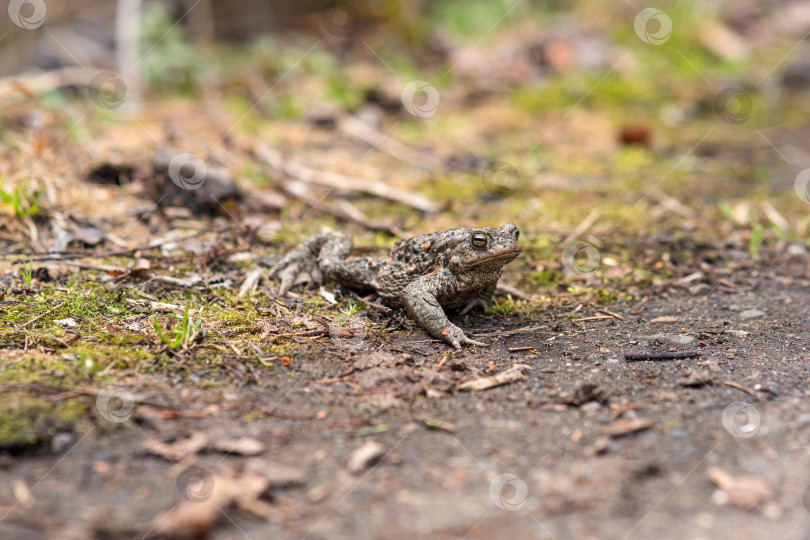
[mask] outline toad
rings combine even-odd
[[[465,345],[487,345],[470,338],[457,326],[450,322],[444,310],[463,307],[460,313],[464,314],[477,307],[486,311],[492,298],[503,267],[522,252],[517,225],[509,223],[498,228],[462,228],[421,235],[399,241],[394,245],[388,258],[349,257],[353,244],[351,236],[343,232],[332,232],[315,235],[293,250],[272,269],[271,276],[281,279],[279,295],[284,295],[294,285],[304,283],[320,284],[325,277],[360,292],[374,292],[391,308],[404,308],[410,317],[430,335],[458,349]]]

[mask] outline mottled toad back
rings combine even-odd
[[[495,290],[503,266],[520,254],[519,231],[513,223],[497,228],[462,228],[422,235],[396,242],[388,259],[360,257],[347,258],[353,246],[352,238],[347,233],[333,232],[313,236],[289,254],[273,268],[271,275],[281,278],[279,294],[284,295],[293,285],[301,283],[321,283],[324,276],[348,287],[362,291],[374,291],[390,306],[396,308],[404,307],[412,319],[432,336],[441,339],[456,348],[466,345],[485,345],[467,337],[462,330],[449,321],[442,308],[454,308],[463,306],[462,315],[476,306],[486,310]]]

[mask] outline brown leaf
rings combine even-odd
[[[353,473],[359,473],[367,467],[377,462],[384,455],[384,447],[379,443],[375,441],[367,441],[364,445],[352,452],[348,459],[347,466],[348,470]]]
[[[649,321],[649,323],[653,324],[654,323],[658,323],[677,322],[677,318],[672,316],[659,316]]]
[[[223,511],[235,506],[264,519],[278,518],[278,512],[272,506],[261,499],[268,486],[268,481],[260,475],[248,473],[238,475],[229,470],[213,473],[197,467],[195,473],[189,477],[197,481],[204,477],[206,490],[194,492],[192,484],[188,486],[189,492],[187,499],[169,510],[166,514],[157,518],[154,530],[159,534],[174,538],[209,538],[212,530]]]
[[[497,386],[521,380],[525,377],[524,370],[528,367],[522,364],[518,364],[507,370],[497,374],[468,381],[462,383],[456,388],[459,390],[470,390],[475,391],[488,389]]]
[[[187,457],[197,454],[208,445],[209,440],[208,435],[201,431],[194,431],[188,438],[170,443],[166,443],[155,440],[147,440],[144,444],[144,449],[148,452],[173,461],[179,461]]]
[[[682,386],[691,387],[697,387],[714,384],[718,370],[716,367],[712,369],[708,367],[696,367],[686,371],[683,377],[679,379],[678,384]]]
[[[237,454],[247,456],[254,456],[263,453],[266,448],[264,444],[256,439],[249,437],[243,437],[236,439],[217,439],[211,442],[210,448],[215,451],[231,454]]]
[[[735,477],[719,467],[710,467],[707,471],[709,478],[724,494],[721,500],[727,498],[728,502],[741,508],[750,510],[755,509],[774,497],[774,489],[768,481],[762,478],[753,476],[739,476]]]

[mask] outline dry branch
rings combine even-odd
[[[365,217],[360,211],[353,207],[349,211],[345,205],[341,208],[337,208],[324,202],[325,197],[319,198],[311,193],[307,185],[301,182],[295,181],[285,181],[278,184],[284,193],[303,202],[319,212],[329,214],[343,221],[356,224],[373,231],[383,231],[395,236],[399,236],[402,232],[393,225],[389,224],[372,221]]]
[[[37,73],[28,73],[7,77],[0,79],[0,101],[18,93],[34,99],[37,94],[44,93],[68,86],[89,86],[102,70],[89,68],[68,67]]]
[[[282,157],[281,153],[264,145],[257,145],[254,151],[255,155],[262,161],[279,171],[305,182],[347,191],[360,192],[404,204],[424,212],[435,212],[439,209],[437,205],[421,195],[402,190],[384,183],[313,169]]]
[[[433,171],[441,167],[436,157],[416,150],[379,131],[367,123],[353,116],[346,116],[338,120],[337,125],[339,130],[357,139],[370,145],[374,148],[410,165],[424,170]]]
[[[596,221],[601,216],[601,211],[595,208],[585,218],[566,238],[561,245],[565,245],[583,235]]]
[[[664,352],[642,353],[625,353],[624,356],[625,360],[630,361],[657,360],[669,360],[689,358],[703,355],[700,351],[685,351],[681,352]]]

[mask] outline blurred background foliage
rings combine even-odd
[[[662,91],[672,97],[684,89],[684,82],[719,78],[736,79],[751,71],[751,53],[755,52],[765,65],[788,51],[778,47],[754,48],[797,37],[806,29],[807,8],[795,9],[796,2],[674,2],[660,6],[672,20],[673,32],[663,46],[640,47],[631,21],[646,4],[638,2],[617,3],[521,0],[359,0],[345,1],[175,0],[76,0],[69,2],[45,2],[48,14],[42,27],[31,30],[20,28],[7,17],[0,17],[0,76],[73,65],[120,71],[115,52],[122,39],[116,32],[116,12],[133,8],[142,14],[138,30],[138,70],[148,90],[195,93],[212,84],[244,81],[246,66],[266,77],[282,74],[293,66],[301,53],[317,43],[319,50],[297,68],[334,75],[347,60],[378,62],[377,55],[403,79],[447,70],[464,62],[462,47],[507,49],[508,36],[521,44],[511,46],[512,61],[520,49],[528,55],[535,75],[554,74],[543,98],[519,95],[520,102],[532,110],[568,105],[567,94],[576,94],[597,80],[618,56],[613,49],[633,49],[628,68],[610,73],[599,99],[624,102],[660,101]],[[344,85],[333,79],[327,88],[340,100],[358,100]],[[447,74],[433,84],[452,82],[464,69]],[[508,54],[492,70],[507,69]],[[521,73],[515,73],[513,82],[526,82]],[[791,9],[802,17],[790,20]],[[644,77],[629,77],[642,71]]]
[[[810,166],[810,158],[801,143],[810,132],[810,65],[806,37],[810,31],[810,1],[692,0],[664,2],[657,6],[672,23],[672,32],[659,44],[645,43],[634,23],[647,2],[503,0],[308,0],[297,2],[246,0],[76,0],[69,2],[39,0],[48,7],[44,24],[29,31],[0,16],[0,75],[7,77],[72,66],[120,73],[127,84],[127,104],[189,98],[222,106],[239,120],[241,132],[260,133],[270,120],[322,122],[352,113],[385,134],[396,121],[397,140],[445,156],[450,164],[465,148],[484,161],[502,160],[514,165],[545,198],[540,174],[555,174],[565,179],[563,192],[581,193],[586,182],[602,200],[600,209],[625,215],[623,193],[644,191],[652,177],[690,207],[709,205],[719,211],[744,183],[745,195],[777,189],[792,203],[799,203],[791,189],[798,172]],[[427,120],[408,115],[401,103],[402,86],[412,80],[426,80],[441,93],[441,114]],[[464,180],[444,181],[463,166],[415,186],[438,201],[478,188],[479,163],[468,155]],[[57,107],[65,95],[62,90],[45,94],[43,101]],[[569,217],[567,205],[547,209],[558,218]],[[112,110],[96,107],[90,117],[112,118]],[[81,131],[83,123],[66,120],[73,134]],[[644,31],[658,31],[651,20]]]

